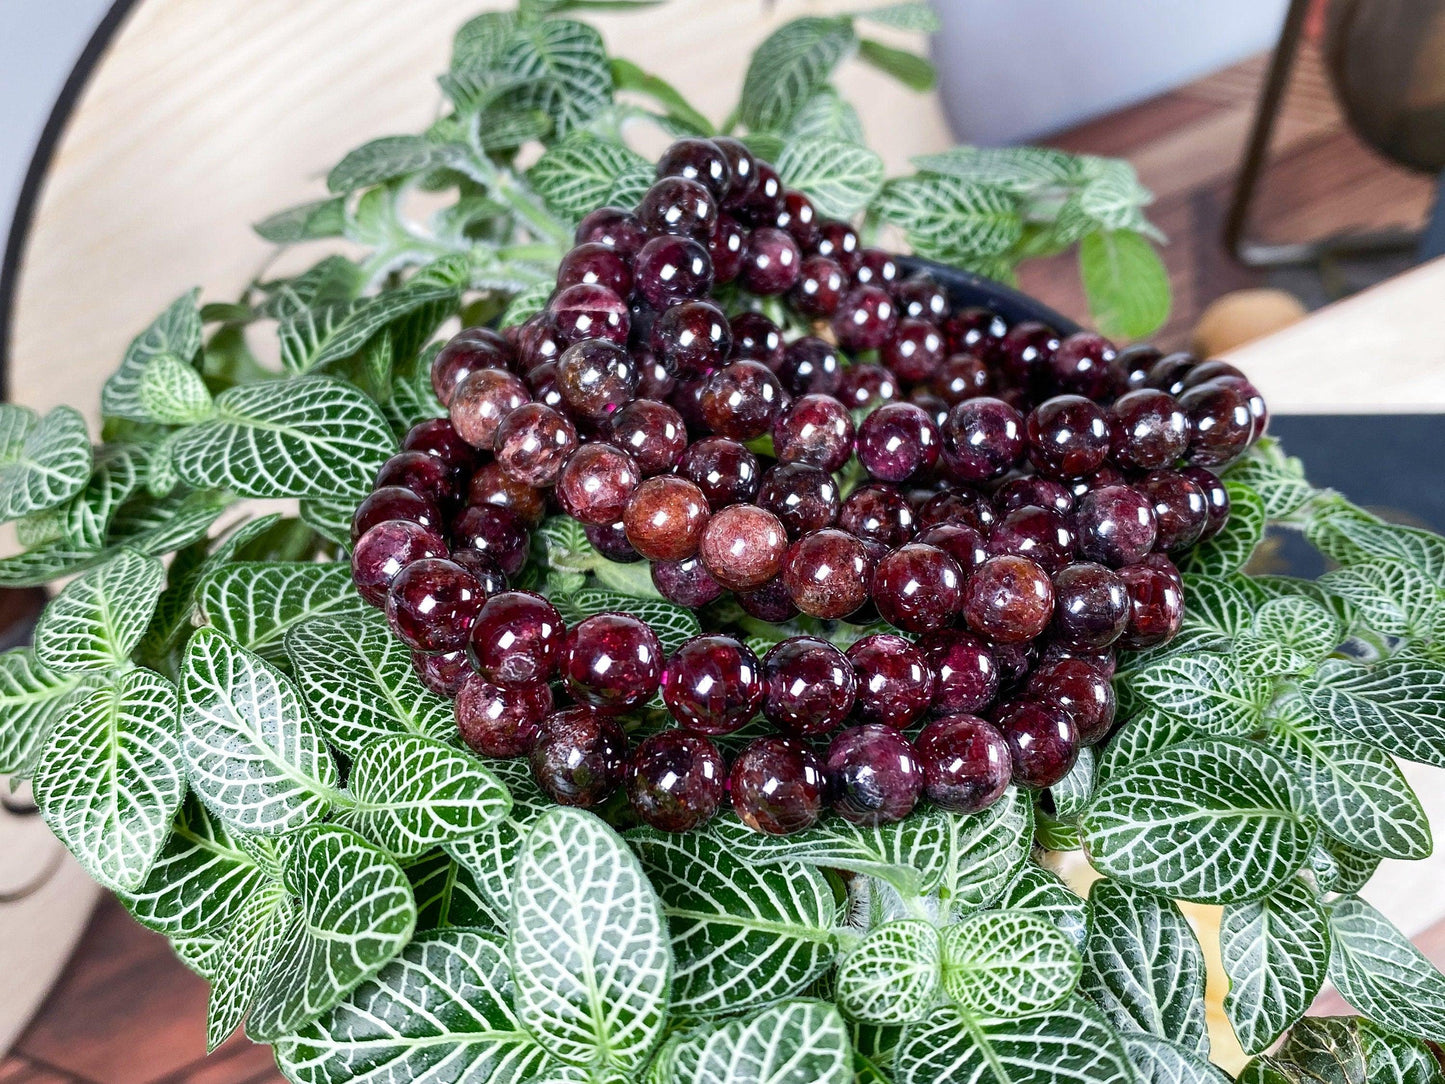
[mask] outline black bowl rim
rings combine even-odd
[[[1051,327],[1062,335],[1071,335],[1084,329],[1077,322],[1030,296],[1010,286],[971,272],[935,261],[913,256],[901,256],[897,261],[904,275],[926,274],[946,290],[951,305],[956,308],[979,307],[997,313],[1009,325],[1030,321],[1042,323]]]

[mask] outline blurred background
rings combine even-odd
[[[1312,477],[1398,518],[1445,530],[1445,494],[1435,466],[1445,441],[1445,342],[1437,318],[1445,292],[1445,0],[933,0],[944,29],[929,44],[940,73],[937,94],[917,95],[862,65],[848,65],[839,80],[891,171],[954,142],[1001,144],[1026,141],[1128,159],[1157,198],[1149,215],[1170,237],[1164,256],[1174,288],[1174,315],[1154,338],[1163,346],[1227,355],[1251,373],[1277,411],[1273,431],[1309,463]],[[101,380],[148,317],[195,282],[214,300],[238,292],[275,253],[246,227],[271,211],[320,195],[325,170],[348,149],[374,136],[421,128],[435,113],[452,30],[493,0],[0,0],[0,235],[9,237],[0,289],[0,359],[10,399],[44,410],[67,401],[95,417]],[[205,987],[65,859],[20,794],[0,794],[0,1084],[146,1084],[176,1081],[246,1084],[275,1078],[269,1052],[237,1039],[203,1059]],[[873,6],[863,0],[673,0],[664,9],[595,18],[611,48],[676,83],[706,114],[721,118],[734,100],[748,52],[786,19]],[[1445,958],[1445,859],[1387,864],[1366,894],[1438,960]],[[1087,315],[1076,272],[1068,256],[1029,264],[1023,287],[1069,315]],[[1406,766],[1439,825],[1445,825],[1444,773]],[[19,601],[0,596],[0,628]]]

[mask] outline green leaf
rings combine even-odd
[[[1122,1032],[1138,1032],[1172,1040],[1189,1051],[1206,1057],[1209,1049],[1204,1006],[1205,962],[1201,945],[1177,905],[1108,879],[1094,883],[1089,894],[1090,931],[1085,952],[1081,988],[1102,1010],[1114,1027]]]
[[[199,488],[224,488],[244,497],[363,497],[382,462],[395,447],[395,439],[380,409],[357,388],[328,378],[310,377],[233,387],[215,398],[216,416],[183,432],[173,445],[173,459],[182,481]]]
[[[852,1059],[847,1029],[836,1008],[820,1001],[798,1000],[783,1003],[743,1019],[731,1020],[707,1038],[691,1084],[832,1084],[849,1084],[852,1080]]]
[[[918,919],[904,919],[874,927],[840,963],[836,979],[836,999],[839,1009],[850,1019],[866,1023],[885,1024],[905,1024],[922,1017],[934,1003],[939,986],[943,960],[939,932],[931,923]]]
[[[894,1079],[897,1084],[938,1084],[945,1081],[967,1081],[971,1084],[1134,1084],[1136,1078],[1122,1044],[1096,1009],[1077,998],[1051,1010],[1015,1019],[976,1022],[953,1006],[939,1006],[922,1022],[909,1027],[898,1050]]]
[[[390,735],[373,739],[354,760],[348,782],[351,800],[341,814],[341,820],[399,859],[417,858],[440,843],[473,835],[495,824],[510,811],[511,801],[508,791],[476,758],[436,740],[418,735]]]
[[[262,239],[278,244],[291,244],[309,240],[340,236],[344,220],[345,202],[338,196],[297,205],[275,213],[254,224],[253,229]]]
[[[98,680],[94,677],[61,673],[50,670],[39,661],[31,648],[17,648],[0,654],[0,776],[28,774],[45,743],[57,718],[69,708],[72,696]]]
[[[586,132],[579,132],[551,146],[528,172],[528,178],[534,189],[553,210],[574,220],[579,219],[591,210],[605,205],[621,177],[642,170],[651,178],[651,168],[643,157],[623,144],[601,139]]]
[[[69,406],[59,406],[38,420],[32,410],[12,404],[0,404],[0,437],[4,444],[4,458],[0,462],[0,521],[10,521],[62,505],[84,490],[92,469],[92,451],[84,417]]]
[[[1204,733],[1245,737],[1261,729],[1263,713],[1273,694],[1273,684],[1269,678],[1246,671],[1235,655],[1198,654],[1163,659],[1129,677],[1129,688],[1142,700]]]
[[[1155,1036],[1142,1034],[1126,1034],[1121,1037],[1126,1052],[1138,1075],[1139,1084],[1229,1084],[1229,1077],[1205,1058],[1171,1042]]]
[[[270,839],[233,837],[225,825],[194,797],[183,804],[171,828],[171,834],[144,883],[133,891],[120,893],[122,901],[141,924],[171,937],[194,935],[207,930],[223,930],[237,921],[247,908],[247,901],[265,890],[265,885],[280,875],[274,853],[275,844]]]
[[[277,1061],[287,1078],[302,1084],[350,1084],[354,1081],[403,1081],[427,1084],[472,1080],[500,1084],[523,1084],[541,1070],[546,1055],[521,1025],[511,1007],[511,971],[503,949],[482,933],[468,930],[448,930],[419,934],[399,955],[328,1014],[275,1044]]]
[[[1169,314],[1171,293],[1168,273],[1149,239],[1132,230],[1098,230],[1085,235],[1080,244],[1079,257],[1081,276],[1091,312],[1100,330],[1111,337],[1127,339],[1143,338],[1163,325]]]
[[[840,918],[833,891],[822,872],[810,867],[758,867],[736,861],[715,839],[700,831],[678,835],[639,829],[627,838],[638,854],[668,922],[674,959],[672,999],[673,1011],[695,1016],[730,1012],[740,1005],[758,1005],[799,993],[827,970],[833,958],[832,930]]]
[[[656,75],[646,71],[631,61],[620,57],[613,57],[610,62],[615,90],[630,91],[646,95],[663,107],[666,117],[684,128],[703,136],[713,135],[716,130],[708,118],[695,109],[676,88]]]
[[[509,814],[494,826],[472,836],[446,844],[445,850],[471,874],[495,924],[504,927],[509,924],[516,867],[527,836],[534,823],[555,804],[536,784],[525,757],[517,760],[499,760],[488,763],[492,771],[505,784],[512,796],[512,808]]]
[[[418,906],[418,929],[437,929],[449,927],[488,927],[493,925],[492,908],[471,872],[444,852],[437,852],[405,867]]]
[[[858,44],[858,57],[913,90],[921,92],[931,91],[936,85],[937,73],[932,63],[926,58],[910,51],[893,47],[872,39],[861,39]]]
[[[1396,1082],[1400,1084],[1445,1084],[1445,1074],[1430,1047],[1418,1039],[1392,1032],[1364,1018],[1352,1018],[1347,1022],[1357,1029],[1367,1066],[1374,1079]]]
[[[1267,517],[1262,499],[1252,489],[1234,479],[1225,482],[1231,501],[1230,517],[1224,529],[1214,537],[1196,547],[1180,563],[1181,571],[1206,576],[1223,576],[1237,571],[1243,567],[1263,539]]]
[[[1119,774],[1130,765],[1156,752],[1200,736],[1193,726],[1156,708],[1144,707],[1118,726],[1098,757],[1097,776],[1099,781],[1105,781]]]
[[[126,664],[145,631],[162,590],[164,570],[160,562],[123,549],[115,558],[75,579],[48,605],[37,624],[34,637],[36,658],[44,667],[57,672],[103,671]]]
[[[864,145],[866,141],[861,121],[855,108],[832,87],[825,86],[806,102],[793,118],[788,128],[785,142],[814,140]]]
[[[350,992],[381,969],[409,941],[416,921],[416,907],[406,875],[389,857],[346,828],[325,824],[303,827],[291,838],[284,879],[297,898],[297,915],[266,972],[246,1029],[253,1039],[270,1042],[293,1033],[342,1001]]]
[[[1381,861],[1379,857],[1357,850],[1324,835],[1319,842],[1320,847],[1329,855],[1332,865],[1333,881],[1327,884],[1321,879],[1320,884],[1321,889],[1346,894],[1358,892],[1374,875]]]
[[[519,325],[543,310],[556,287],[551,283],[543,282],[527,288],[514,295],[499,320],[499,326],[505,328]]]
[[[975,814],[949,814],[950,828],[947,865],[942,882],[954,907],[966,909],[982,907],[994,901],[1024,867],[1030,854],[1034,832],[1034,809],[1031,797],[1019,788],[1011,788],[1001,798],[983,812]]]
[[[189,782],[200,798],[226,825],[250,832],[277,834],[323,816],[337,798],[338,770],[320,732],[290,681],[260,658],[212,628],[202,628],[193,635],[187,649],[181,677],[181,735]]]
[[[907,2],[894,3],[857,12],[855,18],[905,31],[912,31],[929,34],[938,32],[941,28],[941,23],[929,4],[915,0]]]
[[[143,372],[152,360],[160,356],[170,356],[184,362],[190,362],[202,347],[202,323],[198,307],[199,287],[180,296],[144,331],[129,344],[119,367],[107,380],[102,391],[101,408],[103,415],[114,418],[125,418],[143,422],[152,420],[139,399],[139,388]]]
[[[1297,510],[1318,492],[1306,480],[1301,462],[1296,458],[1285,456],[1276,442],[1266,439],[1258,443],[1226,469],[1225,477],[1245,483],[1261,496],[1269,519],[1278,520]]]
[[[775,166],[786,185],[806,192],[823,214],[838,218],[849,218],[868,206],[881,190],[884,174],[883,159],[866,147],[836,140],[814,139],[794,139],[787,143]]]
[[[292,626],[284,639],[297,686],[332,743],[353,758],[376,737],[411,733],[444,741],[455,738],[456,726],[452,702],[425,689],[414,669],[409,651],[391,631],[378,610],[352,616],[310,618]]]
[[[211,987],[207,1019],[207,1050],[213,1051],[232,1034],[255,1003],[269,964],[274,959],[293,920],[290,897],[279,880],[265,883],[257,893],[243,901],[242,911],[224,933],[222,948],[216,955],[209,979]]]
[[[911,161],[921,171],[942,174],[1021,195],[1027,195],[1078,182],[1080,171],[1079,159],[1067,153],[1049,148],[1023,147],[988,148],[957,146],[941,152],[916,157]]]
[[[1081,964],[1080,955],[1068,938],[1042,917],[1026,911],[997,910],[974,913],[942,931],[943,964],[942,985],[948,997],[965,1013],[988,1018],[1015,1018],[1055,1007],[1072,993],[1080,978]]]
[[[1377,559],[1368,563],[1356,564],[1327,573],[1318,580],[1321,587],[1351,603],[1364,623],[1375,630],[1392,636],[1411,637],[1428,636],[1432,614],[1441,597],[1439,589],[1425,574],[1412,566],[1398,561]]]
[[[646,599],[597,588],[584,588],[565,598],[557,599],[556,603],[566,619],[572,624],[585,617],[604,612],[625,612],[645,622],[656,632],[666,654],[670,655],[689,639],[702,633],[702,628],[696,612],[661,599]]]
[[[418,135],[398,135],[375,139],[351,151],[327,174],[327,187],[334,194],[344,194],[400,177],[421,173],[450,163],[454,148]]]
[[[999,908],[1033,912],[1046,919],[1068,938],[1071,944],[1082,954],[1088,935],[1087,904],[1057,875],[1037,865],[1029,864],[1022,870],[997,901]]]
[[[732,854],[735,861],[750,864],[772,864],[795,861],[827,868],[843,869],[883,879],[906,895],[926,893],[938,885],[944,875],[950,855],[952,824],[949,813],[935,807],[919,811],[902,821],[876,827],[864,827],[836,818],[827,819],[814,827],[788,836],[770,836],[750,829],[732,816],[719,816],[707,828]]]
[[[1291,879],[1270,895],[1253,903],[1225,906],[1220,923],[1220,950],[1230,987],[1224,1001],[1225,1011],[1243,1050],[1257,1054],[1270,1046],[1276,1038],[1303,1016],[1324,982],[1331,950],[1329,924],[1313,892],[1299,879]]]
[[[436,283],[420,275],[403,286],[368,298],[299,309],[282,320],[278,330],[282,365],[291,373],[304,373],[357,355],[372,340],[390,326],[407,326],[423,341],[455,308],[458,290],[454,283]]]
[[[1394,755],[1438,766],[1445,766],[1445,670],[1411,658],[1396,658],[1365,667],[1342,660],[1327,660],[1316,673],[1314,686],[1308,690],[1307,696],[1317,716],[1349,736],[1377,746]]]
[[[176,733],[177,697],[174,684],[149,670],[135,669],[121,676],[116,685],[99,688],[72,702],[57,720],[33,777],[34,794],[43,818],[91,876],[108,888],[128,890],[141,886],[161,850],[186,790]]]
[[[1356,897],[1342,897],[1328,906],[1329,925],[1333,944],[1327,975],[1343,997],[1357,1010],[1382,1026],[1437,1043],[1445,1041],[1445,976],[1380,913]]]
[[[1344,565],[1361,563],[1377,558],[1398,561],[1416,568],[1437,584],[1445,583],[1445,539],[1430,531],[1386,522],[1355,507],[1342,504],[1311,516],[1305,526],[1305,537],[1326,555]]]
[[[535,821],[519,861],[513,891],[511,958],[516,979],[515,1002],[519,1018],[556,1057],[573,1065],[640,1069],[658,1041],[666,1021],[671,980],[671,962],[665,922],[659,902],[634,855],[611,829],[589,812],[556,807]]]
[[[191,364],[169,355],[161,355],[150,362],[141,375],[137,393],[143,408],[156,421],[165,424],[185,425],[201,421],[210,415],[213,409],[211,396],[202,377]]]
[[[1295,701],[1275,713],[1274,726],[1268,744],[1287,763],[1291,764],[1303,783],[1316,816],[1325,832],[1357,849],[1382,856],[1411,860],[1427,857],[1433,849],[1429,819],[1392,757],[1381,749],[1340,735],[1313,715],[1305,704]]]
[[[753,53],[744,81],[738,108],[739,118],[754,132],[784,130],[796,114],[828,81],[835,67],[856,48],[856,37],[851,20],[846,18],[803,17],[786,23],[767,38]]]
[[[1009,250],[1022,236],[1022,222],[1016,198],[997,188],[945,175],[920,175],[887,181],[873,209],[883,220],[904,230],[916,254],[946,262],[966,263],[971,260],[996,256]]]
[[[519,81],[513,104],[521,108],[540,110],[552,118],[558,137],[583,127],[612,102],[612,73],[603,41],[597,31],[584,23],[566,19],[552,19],[517,29],[498,57],[499,72]]]
[[[1305,816],[1303,791],[1284,762],[1257,745],[1226,741],[1192,741],[1171,747],[1134,765],[1103,783],[1079,824],[1090,860],[1102,873],[1148,891],[1201,903],[1231,903],[1263,898],[1292,876],[1306,861],[1316,831]]]
[[[85,488],[61,513],[61,534],[66,543],[80,549],[100,550],[104,547],[106,536],[119,509],[131,496],[140,484],[143,473],[149,476],[152,472],[142,452],[136,447],[125,445],[111,445],[101,449],[95,456],[95,469]],[[162,450],[157,449],[153,454],[153,459],[169,465]]]
[[[288,630],[319,618],[335,619],[364,618],[372,612],[353,586],[349,562],[303,562],[257,561],[225,563],[205,576],[197,590],[197,605],[206,621],[241,646],[278,665],[287,662],[285,643]],[[343,717],[334,721],[339,731],[352,721]],[[347,678],[333,674],[333,681],[345,682]]]
[[[1343,628],[1334,614],[1322,604],[1305,596],[1271,598],[1254,611],[1253,634],[1261,640],[1281,644],[1312,665],[1334,651],[1343,639]]]
[[[1241,577],[1216,578],[1192,575],[1185,578],[1184,592],[1188,601],[1184,623],[1188,628],[1208,631],[1220,637],[1220,650],[1227,650],[1231,639],[1251,631],[1255,608],[1240,587]]]

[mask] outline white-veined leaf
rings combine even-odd
[[[518,1016],[554,1055],[569,1064],[636,1070],[642,1066],[660,1037],[666,1021],[672,971],[666,926],[659,902],[636,857],[607,825],[588,812],[556,807],[540,817],[532,827],[519,860],[513,890],[511,956],[516,982],[515,1000]]]
[[[335,825],[308,825],[290,837],[283,880],[296,897],[293,916],[261,984],[246,1030],[254,1039],[270,1042],[300,1029],[337,1004],[380,969],[409,941],[416,922],[416,907],[406,875],[393,860],[352,831]]]
[[[160,852],[186,790],[177,731],[177,691],[172,681],[140,667],[122,675],[115,684],[99,688],[72,702],[56,721],[33,777],[35,799],[46,822],[92,877],[108,888],[130,890],[141,886]]]
[[[1130,716],[1110,737],[1099,755],[1096,774],[1099,782],[1106,781],[1137,761],[1161,750],[1200,736],[1194,727],[1177,717],[1146,705]]]
[[[1317,672],[1307,696],[1317,716],[1349,736],[1373,744],[1396,756],[1445,767],[1445,669],[1416,659],[1403,657],[1363,666],[1344,660],[1326,660]]]
[[[494,925],[490,906],[471,872],[444,852],[438,851],[405,867],[418,906],[418,930],[458,927],[488,928]]]
[[[836,1008],[821,1001],[799,1000],[782,1003],[745,1019],[729,1021],[706,1039],[691,1084],[818,1084],[849,1084],[852,1079],[851,1050],[847,1029]]]
[[[104,565],[87,572],[68,584],[46,609],[37,625],[34,636],[36,657],[48,669],[58,672],[104,671],[125,664],[146,630],[163,587],[164,571],[160,561],[124,550]]]
[[[1176,904],[1107,879],[1095,882],[1089,896],[1090,929],[1085,951],[1081,988],[1100,1008],[1119,1032],[1139,1032],[1171,1040],[1192,1052],[1207,1057],[1208,1045],[1204,1003],[1205,963],[1201,946]]]
[[[919,170],[946,175],[1024,195],[1075,183],[1080,178],[1080,160],[1064,152],[1049,148],[1029,147],[986,148],[967,146],[957,146],[941,152],[915,157],[912,162]]]
[[[349,562],[231,562],[215,569],[203,579],[197,589],[197,601],[201,614],[210,624],[243,647],[276,664],[286,663],[285,638],[289,628],[320,617],[361,617],[372,612],[353,585]]]
[[[422,172],[449,163],[452,148],[418,135],[399,135],[375,139],[349,152],[327,175],[327,187],[332,193],[343,194],[403,176]]]
[[[1093,319],[1102,333],[1121,339],[1146,337],[1161,326],[1169,315],[1171,297],[1169,276],[1162,259],[1149,239],[1135,228],[1092,230],[1081,239],[1079,250],[1080,275]],[[1088,188],[1082,198],[1087,198]]]
[[[399,859],[415,858],[439,844],[473,835],[495,824],[510,811],[511,799],[505,787],[473,756],[434,739],[412,734],[382,736],[367,744],[353,762],[348,780],[349,800],[341,813],[341,820]]]
[[[1210,577],[1192,575],[1185,577],[1185,595],[1188,601],[1184,622],[1188,627],[1207,630],[1218,634],[1225,648],[1234,637],[1251,630],[1255,608],[1239,587],[1242,577]]]
[[[1273,683],[1267,676],[1249,672],[1234,655],[1199,654],[1165,658],[1129,676],[1129,688],[1142,700],[1193,727],[1204,735],[1247,736],[1260,729],[1263,712],[1273,694]]]
[[[589,25],[569,19],[548,19],[517,28],[503,48],[497,62],[501,73],[519,82],[509,99],[517,108],[540,110],[552,118],[558,137],[583,127],[613,101],[612,74],[601,35]]]
[[[130,445],[107,445],[96,453],[94,471],[82,492],[61,512],[61,534],[66,543],[80,549],[102,550],[112,522],[121,505],[136,491],[143,473],[151,473],[145,454],[138,447]],[[163,453],[158,448],[152,452],[152,460],[160,459]]]
[[[1145,890],[1195,902],[1226,903],[1262,898],[1286,881],[1306,862],[1316,832],[1306,815],[1303,790],[1285,764],[1261,746],[1225,741],[1185,742],[1136,763],[1104,783],[1080,821],[1087,855],[1100,872]]]
[[[787,138],[793,140],[817,140],[840,141],[860,145],[866,143],[861,121],[855,108],[831,87],[825,86],[810,98],[794,116],[787,131]]]
[[[970,1084],[1136,1084],[1136,1078],[1121,1042],[1095,1008],[1078,998],[1051,1010],[1009,1020],[976,1022],[953,1006],[939,1006],[922,1022],[909,1026],[896,1054],[895,1084],[939,1084],[946,1081],[966,1081]]]
[[[610,611],[627,613],[649,624],[658,636],[664,651],[669,656],[690,638],[701,634],[702,626],[695,612],[662,599],[645,599],[599,588],[584,587],[572,594],[555,600],[561,614],[570,624],[597,613]]]
[[[834,139],[797,139],[788,141],[776,163],[778,173],[787,185],[806,192],[823,214],[838,218],[849,218],[867,206],[878,194],[883,183],[884,169],[882,160],[877,154],[863,146]]]
[[[916,254],[929,258],[959,262],[998,255],[1015,245],[1022,235],[1022,219],[1016,198],[1000,189],[946,175],[934,174],[894,179],[884,185],[874,209],[883,220],[904,229]]]
[[[1270,598],[1254,611],[1253,632],[1260,640],[1280,644],[1297,653],[1313,665],[1338,647],[1343,637],[1343,629],[1338,619],[1326,606],[1308,596]]]
[[[275,244],[290,244],[340,235],[344,219],[345,201],[337,196],[296,205],[275,213],[253,224],[253,228],[260,237]]]
[[[6,455],[0,462],[0,521],[9,521],[59,506],[79,494],[86,485],[92,470],[92,450],[84,418],[70,406],[59,406],[38,420],[32,410],[12,404],[0,404],[0,424]],[[15,436],[24,433],[23,439],[16,445]]]
[[[512,807],[509,814],[492,827],[474,835],[447,844],[444,849],[472,875],[493,922],[500,927],[507,926],[511,912],[511,898],[516,865],[527,835],[538,818],[555,805],[537,786],[525,757],[514,760],[498,760],[488,763],[491,770],[507,787],[512,797]]]
[[[640,169],[651,171],[646,159],[623,144],[604,140],[590,134],[579,132],[551,146],[528,172],[528,178],[537,192],[552,209],[575,220],[597,207],[606,205],[613,190],[621,178]]]
[[[395,439],[381,410],[356,387],[320,376],[236,386],[216,396],[216,416],[187,430],[172,445],[173,461],[182,480],[198,488],[223,488],[241,496],[263,498],[364,496],[378,468],[395,447]]]
[[[302,1084],[445,1084],[473,1080],[499,1084],[521,1084],[542,1069],[546,1054],[519,1023],[511,1008],[512,980],[504,949],[483,933],[458,929],[419,934],[394,960],[324,1017],[276,1043],[277,1061],[288,1078]]]
[[[797,994],[826,971],[833,958],[832,931],[841,916],[831,888],[820,870],[803,866],[754,866],[736,860],[717,840],[703,832],[677,834],[640,830],[628,835],[659,898],[670,927],[673,961],[672,1005],[675,1012],[697,1015],[734,1011],[738,1005],[758,1005]]]
[[[942,880],[952,906],[964,909],[983,907],[994,901],[1026,864],[1031,850],[1034,833],[1034,806],[1031,797],[1019,788],[1010,788],[1000,799],[980,814],[948,814],[951,825],[947,864]]]
[[[1081,956],[1068,939],[1043,917],[1026,911],[994,910],[972,913],[942,932],[943,965],[942,986],[949,998],[967,1014],[992,1018],[1019,1017],[1053,1008],[1072,993],[1080,978]]]
[[[93,676],[59,673],[50,670],[39,661],[32,648],[18,648],[0,654],[0,776],[28,774],[57,717],[68,705],[72,693],[99,679]]]
[[[1326,835],[1322,834],[1317,841],[1315,852],[1311,856],[1310,864],[1320,890],[1352,895],[1358,892],[1372,879],[1381,862],[1380,857],[1351,847]]]
[[[927,3],[910,0],[910,2],[893,3],[856,12],[857,18],[897,29],[932,34],[942,29],[938,17]]]
[[[1230,987],[1224,1001],[1225,1011],[1242,1048],[1249,1053],[1260,1053],[1303,1015],[1323,985],[1331,952],[1329,924],[1312,890],[1299,879],[1291,879],[1270,895],[1253,903],[1225,906],[1220,923],[1220,950]]]
[[[1344,565],[1358,564],[1377,558],[1400,561],[1416,568],[1437,584],[1445,583],[1445,541],[1435,532],[1386,522],[1357,508],[1343,505],[1332,512],[1312,516],[1304,529],[1307,539],[1327,556]]]
[[[1027,864],[996,902],[999,908],[1036,913],[1050,922],[1068,939],[1082,955],[1088,935],[1087,903],[1057,875],[1037,865]]]
[[[211,987],[207,1019],[207,1049],[212,1051],[234,1032],[255,1002],[263,979],[293,920],[290,898],[281,882],[273,879],[242,902],[242,908],[232,924],[222,932],[224,938],[221,950],[215,956],[209,979]]]
[[[188,362],[169,354],[156,357],[144,369],[136,392],[145,412],[157,422],[169,425],[185,425],[195,423],[209,416],[212,409],[212,397],[200,373]]]
[[[1377,559],[1366,563],[1352,565],[1327,573],[1318,580],[1321,587],[1351,603],[1361,620],[1371,628],[1391,636],[1418,637],[1428,634],[1432,612],[1440,601],[1440,591],[1424,573],[1410,565],[1399,561]]]
[[[1333,946],[1328,971],[1328,978],[1353,1007],[1380,1025],[1434,1042],[1445,1042],[1445,976],[1380,913],[1356,897],[1343,897],[1330,904],[1327,909]]]
[[[1352,1022],[1357,1029],[1368,1069],[1374,1079],[1400,1084],[1445,1084],[1445,1074],[1430,1047],[1419,1039],[1388,1030],[1364,1018],[1355,1018]]]
[[[203,802],[229,826],[250,832],[277,834],[321,817],[339,797],[337,765],[295,688],[285,676],[214,629],[202,628],[193,635],[187,649],[181,676],[181,735],[189,782]]]
[[[1278,520],[1297,510],[1318,492],[1305,479],[1302,463],[1297,459],[1285,456],[1276,442],[1267,439],[1258,443],[1226,469],[1225,477],[1239,481],[1251,487],[1262,499],[1269,519]]]
[[[1229,1077],[1203,1057],[1171,1042],[1152,1035],[1138,1034],[1126,1034],[1121,1037],[1126,1052],[1138,1075],[1139,1084],[1230,1084]]]
[[[301,309],[282,321],[278,329],[283,366],[291,373],[302,373],[355,355],[371,340],[385,329],[410,317],[416,320],[415,331],[424,339],[451,311],[457,300],[457,287],[417,277],[403,286],[376,296]]]
[[[101,410],[104,415],[140,421],[152,421],[139,398],[139,387],[143,372],[154,358],[167,355],[185,362],[191,361],[202,346],[202,323],[198,307],[199,287],[179,297],[144,331],[129,344],[119,367],[107,380],[102,391]]]
[[[840,962],[836,978],[836,999],[839,1009],[851,1019],[865,1023],[902,1025],[922,1017],[933,1004],[939,987],[942,964],[942,947],[938,930],[931,923],[918,919],[906,919],[877,926]]]
[[[777,131],[785,129],[796,114],[828,81],[833,70],[856,46],[856,37],[851,21],[845,18],[802,17],[786,23],[773,33],[754,51],[745,76],[738,109],[740,118],[754,132]]]

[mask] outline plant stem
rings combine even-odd
[[[564,248],[571,244],[570,231],[542,204],[538,197],[524,186],[510,169],[501,168],[473,141],[469,141],[470,155],[456,163],[463,172],[511,210],[516,217],[537,239],[550,241]]]

